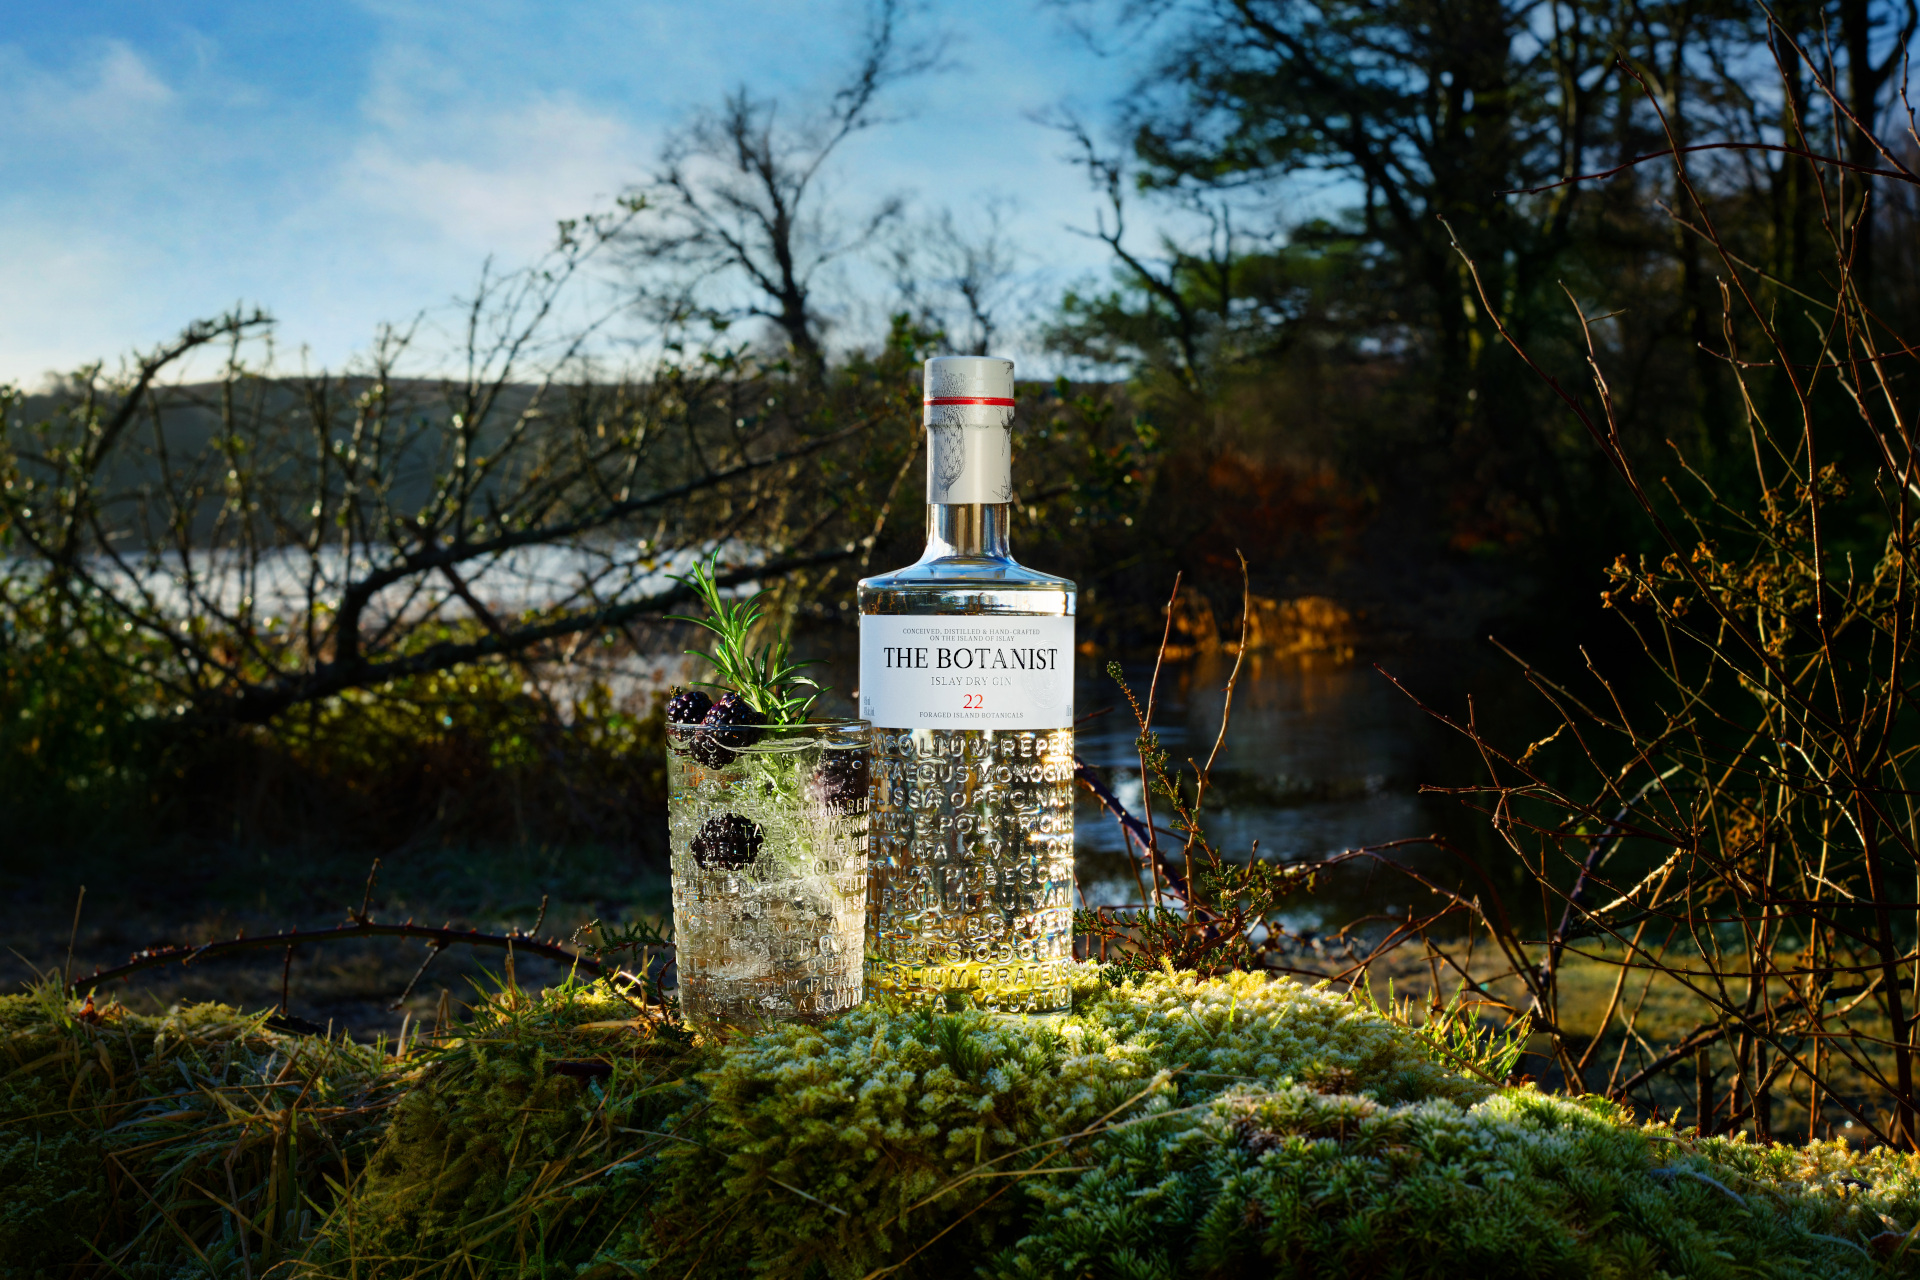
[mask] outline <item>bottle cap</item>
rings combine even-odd
[[[948,356],[926,360],[924,380],[924,420],[929,433],[928,502],[934,504],[1006,503],[1011,501],[1011,430],[1015,407],[1014,362],[1000,358]]]

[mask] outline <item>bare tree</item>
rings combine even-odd
[[[981,207],[981,219],[975,227],[964,226],[950,208],[896,239],[890,263],[900,297],[908,309],[941,328],[954,349],[976,355],[990,354],[1005,325],[1008,311],[1021,305],[1019,278],[1020,255],[1007,230],[1008,201],[990,198]]]
[[[619,219],[564,226],[558,249],[522,273],[487,275],[465,311],[454,351],[425,356],[447,376],[405,376],[421,328],[383,331],[367,363],[355,373],[279,377],[257,356],[269,319],[240,313],[197,325],[112,378],[94,366],[45,401],[0,398],[0,532],[12,542],[0,581],[0,637],[43,624],[11,617],[52,597],[80,643],[103,632],[138,640],[181,715],[257,725],[306,702],[477,661],[548,658],[662,612],[685,594],[666,574],[708,549],[723,548],[734,582],[840,561],[854,554],[834,501],[811,494],[810,467],[899,406],[836,404],[826,428],[798,396],[787,413],[768,383],[721,357],[606,376],[592,366],[593,337],[620,307],[579,325],[561,325],[567,293],[599,250],[629,226]],[[169,382],[192,352],[223,352],[222,369],[210,383]]]
[[[1158,259],[1129,246],[1125,194],[1140,178],[1123,156],[1103,152],[1084,121],[1067,111],[1037,116],[1038,122],[1057,129],[1072,142],[1071,161],[1085,172],[1107,207],[1096,212],[1094,229],[1073,228],[1074,232],[1105,244],[1114,257],[1118,278],[1148,300],[1145,324],[1135,323],[1116,345],[1108,334],[1093,335],[1070,319],[1054,326],[1048,342],[1057,350],[1105,364],[1141,362],[1162,365],[1188,395],[1205,396],[1212,388],[1224,356],[1233,355],[1230,331],[1238,319],[1254,319],[1251,337],[1261,343],[1269,317],[1259,313],[1242,316],[1244,292],[1237,268],[1242,237],[1236,233],[1230,199],[1198,190],[1180,189],[1172,193],[1178,208],[1208,225],[1204,247],[1189,249],[1163,230],[1158,236]]]
[[[829,205],[822,194],[822,170],[849,137],[892,119],[879,109],[885,89],[936,67],[939,57],[930,45],[902,44],[900,0],[879,0],[869,19],[856,67],[820,110],[791,122],[783,118],[778,101],[736,88],[717,110],[703,110],[666,142],[655,174],[627,196],[642,215],[625,234],[625,247],[649,277],[643,294],[669,317],[703,314],[722,324],[740,318],[763,318],[776,326],[802,375],[817,379],[824,369],[823,319],[817,301],[819,274],[828,264],[870,247],[902,211],[901,198],[890,195],[860,214]],[[744,288],[748,302],[700,301],[716,283]]]
[[[1829,210],[1851,209],[1862,179],[1920,191],[1920,175],[1901,160],[1920,140],[1909,120],[1906,139],[1868,135],[1878,167],[1858,173],[1845,136],[1790,133],[1785,144],[1734,139],[1686,147],[1669,124],[1666,147],[1628,163],[1668,163],[1687,202],[1673,213],[1716,259],[1725,311],[1714,354],[1730,368],[1746,418],[1752,478],[1729,471],[1708,484],[1700,455],[1669,445],[1687,480],[1669,482],[1630,447],[1596,330],[1613,319],[1574,305],[1591,384],[1586,395],[1565,384],[1500,320],[1499,334],[1562,402],[1633,499],[1666,554],[1617,558],[1603,602],[1631,627],[1647,662],[1635,685],[1589,661],[1590,684],[1578,689],[1523,663],[1522,675],[1552,706],[1561,724],[1522,751],[1495,745],[1470,716],[1453,721],[1493,779],[1453,790],[1483,809],[1560,920],[1543,944],[1520,939],[1491,879],[1471,905],[1495,934],[1570,1087],[1589,1089],[1600,1071],[1613,1098],[1690,1103],[1701,1135],[1751,1126],[1763,1142],[1776,1131],[1775,1103],[1797,1106],[1810,1138],[1833,1137],[1835,1120],[1907,1151],[1920,1147],[1920,1053],[1913,885],[1920,862],[1920,822],[1911,803],[1916,669],[1915,539],[1920,523],[1920,414],[1913,390],[1917,346],[1872,305],[1853,266],[1868,227],[1835,216],[1824,221],[1824,293],[1794,288],[1743,251],[1694,154],[1784,152]],[[1597,1035],[1570,1032],[1559,986],[1569,959],[1614,972]],[[1696,1008],[1698,1021],[1649,1032],[1655,980]],[[1787,97],[1799,66],[1817,66],[1812,49],[1775,21]],[[1819,360],[1800,360],[1790,323],[1808,323],[1819,333]],[[1461,260],[1489,315],[1496,304],[1464,248]],[[1835,112],[1848,109],[1833,76],[1823,73],[1818,88]],[[1655,90],[1636,68],[1626,70],[1651,99]]]
[[[1821,84],[1822,90],[1833,89],[1833,103],[1854,127],[1845,131],[1848,161],[1860,170],[1877,167],[1881,159],[1878,132],[1892,74],[1898,68],[1905,70],[1916,34],[1920,32],[1920,0],[1902,0],[1879,11],[1867,0],[1842,0],[1838,7],[1841,42],[1845,45],[1846,82],[1844,94],[1828,81]],[[1873,223],[1876,215],[1876,190],[1871,175],[1863,174],[1850,215],[1863,226],[1856,248],[1855,272],[1864,280],[1875,279]],[[1876,65],[1872,55],[1877,27],[1896,31],[1889,39],[1883,31],[1884,55]],[[1792,47],[1784,40],[1774,46],[1784,62]]]

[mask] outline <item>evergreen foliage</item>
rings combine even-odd
[[[751,643],[755,627],[765,615],[766,591],[730,604],[723,596],[716,576],[720,553],[716,550],[703,562],[696,561],[688,575],[671,575],[689,588],[707,611],[707,616],[668,615],[669,619],[692,623],[714,634],[713,650],[688,650],[689,654],[703,658],[713,667],[718,680],[701,684],[720,691],[738,693],[755,710],[780,725],[804,723],[818,695],[818,683],[797,673],[813,661],[793,662],[790,641],[783,636],[759,647]],[[801,689],[813,689],[817,692],[803,695]]]
[[[362,1045],[275,1033],[266,1018],[208,1005],[156,1017],[73,1005],[52,984],[0,1002],[0,1276],[546,1277],[701,1276],[849,1277],[1330,1275],[1867,1276],[1920,1271],[1897,1237],[1920,1221],[1920,1163],[1894,1151],[1852,1152],[1839,1143],[1763,1148],[1637,1124],[1620,1108],[1492,1086],[1386,1011],[1327,990],[1240,973],[1215,980],[1165,972],[1108,984],[1089,966],[1077,977],[1074,1014],[1053,1023],[1024,1023],[965,1008],[938,1015],[868,1004],[822,1027],[786,1026],[709,1043],[634,1007],[604,984],[568,984],[532,998],[508,985],[430,1045]]]

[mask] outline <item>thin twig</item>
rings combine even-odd
[[[82,884],[78,891],[63,973],[63,981],[70,981],[73,954],[77,939],[77,934],[86,888]]]
[[[372,895],[382,860],[376,856],[371,866],[363,894],[363,900],[358,911],[350,914],[350,919],[362,925],[370,923],[369,911]]]
[[[605,974],[606,966],[593,957],[523,935],[485,933],[448,927],[436,928],[411,924],[382,924],[370,921],[323,929],[286,932],[160,948],[138,953],[124,964],[97,971],[68,984],[76,992],[138,972],[174,963],[187,964],[249,950],[377,937],[414,938],[445,946],[460,945],[513,949],[590,970],[597,976]]]

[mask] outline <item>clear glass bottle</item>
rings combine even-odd
[[[1071,581],[1022,567],[1008,552],[1013,364],[997,358],[947,357],[928,361],[925,377],[930,476],[926,551],[913,566],[860,581],[862,717],[872,722],[867,989],[933,1008],[968,1003],[1009,1013],[1051,1014],[1068,1010],[1073,880],[1073,780],[1072,677],[1076,588]]]

